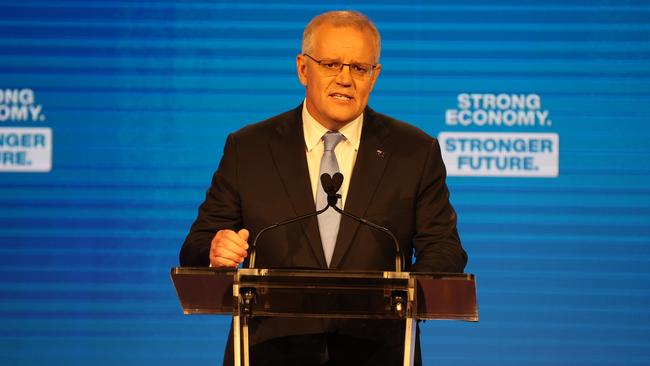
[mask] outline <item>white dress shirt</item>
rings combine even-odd
[[[344,178],[340,191],[343,207],[345,207],[346,198],[352,173],[358,152],[362,127],[363,117],[363,112],[359,117],[348,123],[338,131],[346,138],[336,145],[334,152],[339,166],[339,170]],[[316,202],[317,189],[320,182],[319,171],[320,173],[320,164],[323,153],[324,145],[321,137],[329,131],[314,119],[308,112],[305,100],[302,111],[303,131],[305,140],[306,154],[314,201]],[[322,209],[322,207],[316,207],[316,209]]]

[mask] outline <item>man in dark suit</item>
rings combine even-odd
[[[462,272],[467,260],[456,230],[456,218],[445,182],[445,170],[437,141],[416,128],[378,113],[367,107],[368,99],[379,73],[380,36],[372,22],[361,13],[346,11],[321,14],[310,22],[303,35],[303,51],[296,60],[299,79],[306,89],[306,99],[298,108],[240,130],[228,137],[222,160],[180,254],[181,266],[234,267],[247,261],[249,238],[274,222],[312,212],[323,207],[318,178],[327,164],[345,176],[339,203],[345,210],[390,229],[398,239],[405,257],[405,271]],[[401,365],[403,322],[382,320],[256,319],[252,323],[252,364],[287,365]],[[386,235],[346,217],[341,217],[330,209],[330,214],[277,228],[265,234],[257,244],[257,267],[292,267],[352,270],[394,270],[394,244]],[[328,138],[336,134],[336,142],[328,148]]]

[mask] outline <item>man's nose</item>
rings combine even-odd
[[[349,65],[343,65],[336,78],[336,82],[341,85],[350,86],[352,83],[351,66]]]

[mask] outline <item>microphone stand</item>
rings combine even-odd
[[[303,215],[290,219],[276,223],[262,229],[256,236],[251,246],[249,265],[248,268],[250,269],[254,268],[255,264],[256,254],[256,244],[258,240],[263,233],[267,231],[275,228],[281,226],[289,224],[314,216],[316,216],[324,212],[330,207],[329,202],[323,209]]]
[[[350,213],[341,209],[336,205],[341,195],[336,193],[341,187],[343,180],[343,175],[340,173],[335,173],[333,177],[326,173],[321,175],[321,183],[324,190],[327,195],[327,204],[323,209],[283,221],[275,223],[265,228],[258,232],[251,246],[249,263],[248,268],[250,269],[255,268],[256,252],[256,245],[258,240],[262,234],[269,230],[305,219],[310,217],[317,216],[324,212],[331,207],[340,214],[351,218],[359,222],[369,226],[390,236],[395,246],[395,272],[402,272],[403,264],[403,260],[401,251],[398,240],[392,232],[386,228]]]

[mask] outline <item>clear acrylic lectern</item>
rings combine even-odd
[[[413,365],[416,325],[417,320],[444,319],[451,320],[478,321],[475,278],[472,274],[420,273],[377,271],[364,272],[358,271],[268,269],[245,269],[229,270],[179,267],[171,269],[171,276],[185,314],[227,314],[233,316],[233,331],[235,364],[248,366],[249,337],[248,332],[248,319],[255,316],[276,317],[361,318],[386,319],[404,319],[406,323],[404,358],[404,366]]]

